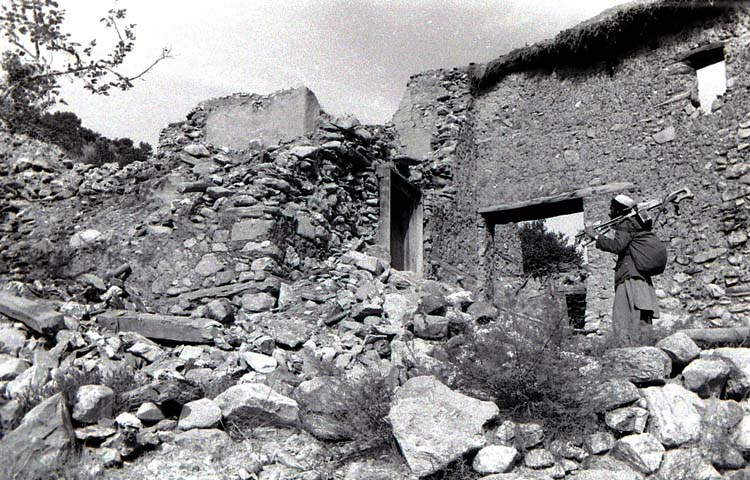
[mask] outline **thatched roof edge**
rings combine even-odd
[[[562,31],[554,37],[523,48],[516,49],[486,64],[471,64],[469,71],[473,93],[480,93],[494,86],[510,73],[540,68],[552,68],[565,65],[590,65],[601,62],[616,64],[623,53],[645,43],[651,38],[680,29],[687,23],[714,17],[747,2],[729,2],[717,0],[657,0],[637,3],[613,9],[576,26]]]

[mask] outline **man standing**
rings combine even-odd
[[[586,226],[584,230],[587,236],[595,240],[598,249],[618,255],[615,267],[615,294],[612,317],[612,332],[616,341],[627,346],[633,346],[640,343],[644,333],[650,330],[653,318],[658,316],[658,302],[650,276],[644,275],[637,270],[629,248],[631,241],[638,233],[650,230],[652,225],[640,223],[635,215],[613,226],[614,237],[607,237],[596,232],[593,226]],[[626,195],[620,194],[613,198],[610,205],[610,218],[616,218],[625,214],[636,205],[633,199]]]

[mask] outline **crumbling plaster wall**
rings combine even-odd
[[[514,73],[474,98],[472,110],[478,157],[473,179],[479,205],[511,203],[613,182],[633,182],[637,187],[630,193],[639,200],[658,198],[679,187],[689,187],[695,194],[695,200],[682,205],[680,217],[665,212],[659,227],[659,235],[669,242],[671,262],[666,274],[656,280],[666,318],[704,319],[710,325],[728,326],[748,323],[748,286],[750,279],[746,230],[748,185],[747,138],[750,134],[750,67],[748,18],[743,16],[732,22],[720,22],[704,27],[696,27],[630,54],[611,73],[597,67]],[[724,41],[729,89],[712,115],[703,115],[696,111],[692,98],[669,102],[680,93],[697,91],[695,71],[676,60],[696,45]],[[590,327],[608,315],[612,294],[612,257],[589,248],[588,311]],[[586,222],[606,219],[608,198],[594,197],[583,200]],[[511,245],[507,255],[517,255]]]

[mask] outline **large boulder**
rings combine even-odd
[[[249,383],[232,386],[214,399],[221,410],[222,415],[225,420],[243,425],[252,426],[273,424],[296,425],[299,419],[299,410],[297,402],[276,392],[266,385],[258,383]]]
[[[653,347],[628,347],[609,350],[604,356],[604,361],[611,373],[616,376],[639,385],[646,384],[663,383],[670,376],[672,365],[669,357],[663,350]]]
[[[0,456],[3,460],[0,464],[0,477],[9,479],[20,478],[38,479],[57,478],[65,464],[74,457],[75,438],[69,414],[63,395],[59,393],[47,399],[28,412],[19,426],[4,437],[0,442]]]
[[[676,447],[699,439],[702,431],[701,416],[697,407],[702,407],[702,403],[699,397],[693,393],[676,384],[669,384],[662,387],[651,387],[643,389],[642,393],[647,403],[650,416],[648,427],[648,431],[654,435],[662,444],[668,447]]]
[[[622,438],[616,442],[613,452],[614,455],[644,474],[649,474],[653,473],[659,468],[665,451],[664,446],[652,435],[647,433],[643,434],[632,435]]]
[[[486,445],[484,425],[499,413],[498,407],[493,403],[475,399],[449,389],[433,376],[421,376],[410,379],[396,391],[388,417],[393,429],[393,433],[410,468],[418,477],[434,473],[471,451],[478,450]]]
[[[686,449],[678,449],[670,450],[665,453],[660,467],[654,478],[657,480],[720,480],[723,478],[714,468],[711,464],[706,461],[702,452],[697,448],[690,448]]]

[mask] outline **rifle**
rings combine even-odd
[[[603,223],[594,225],[594,229],[599,233],[604,233],[609,231],[616,225],[630,218],[635,217],[642,224],[655,224],[665,207],[671,202],[675,210],[675,214],[679,215],[679,203],[683,200],[695,197],[692,193],[686,186],[680,189],[670,193],[660,200],[650,200],[636,204],[622,215]],[[585,232],[579,232],[575,238],[576,244],[586,246],[594,242],[592,239],[586,237]],[[648,212],[658,208],[659,211],[654,219],[651,218]]]

